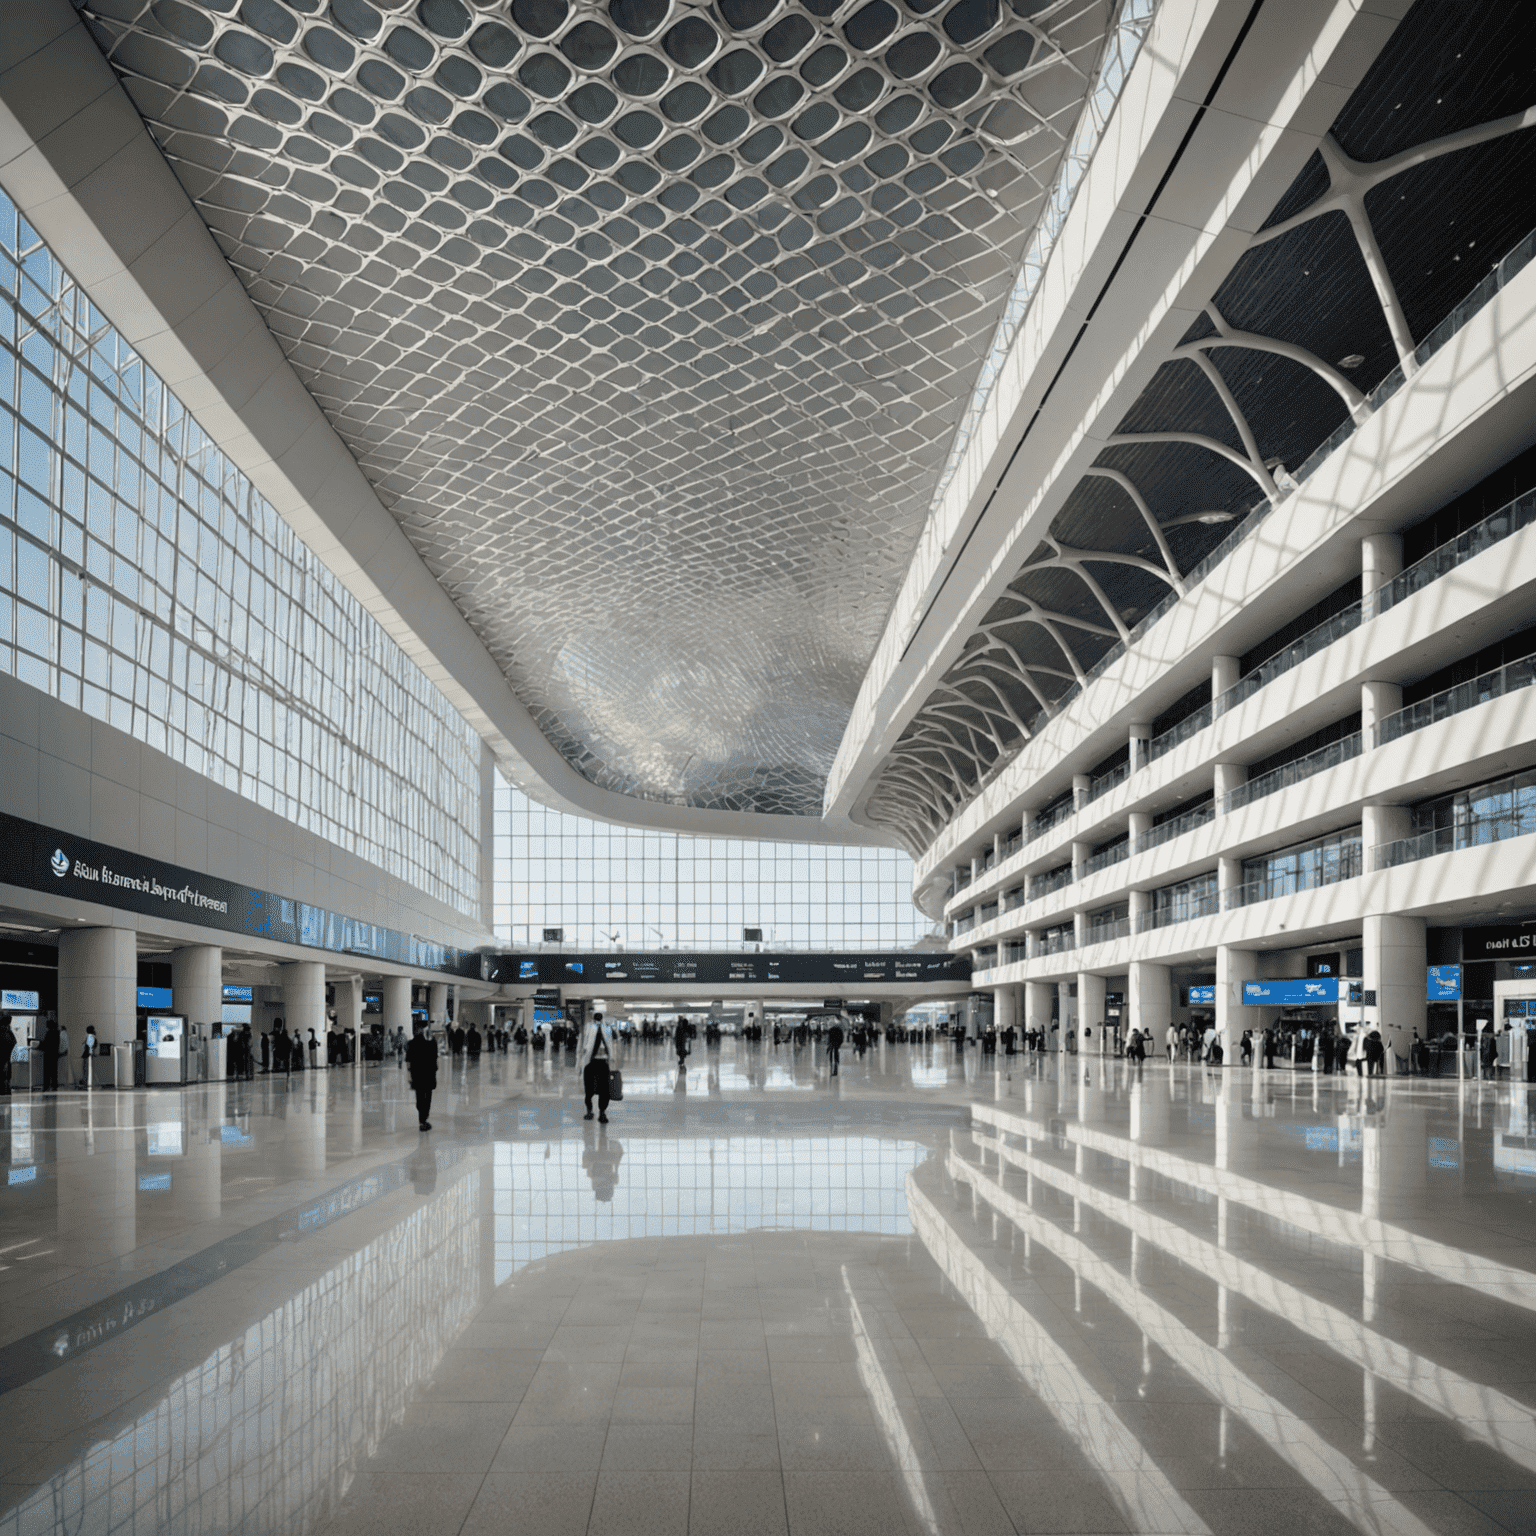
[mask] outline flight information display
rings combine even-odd
[[[487,982],[549,986],[667,985],[684,983],[714,985],[764,984],[857,985],[863,983],[970,983],[970,959],[942,952],[907,952],[870,954],[793,952],[738,954],[722,952],[663,951],[627,953],[508,955],[487,957]]]

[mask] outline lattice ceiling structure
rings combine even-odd
[[[594,783],[636,796],[717,808],[820,815],[823,783],[1017,268],[1078,117],[1119,0],[797,0],[610,0],[75,0],[92,32],[292,362],[378,491],[558,749]]]
[[[998,598],[880,769],[864,813],[918,853],[1086,680],[1088,672],[1170,593],[1184,593],[1187,575],[1254,510],[1266,510],[1295,489],[1294,472],[1339,429],[1370,415],[1376,383],[1416,371],[1415,348],[1536,222],[1536,9],[1517,0],[1484,0],[1456,6],[1418,0],[1341,112],[1331,131],[1068,497],[1043,541]]]

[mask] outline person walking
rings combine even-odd
[[[689,1053],[689,1037],[691,1033],[691,1026],[686,1017],[679,1016],[674,1029],[674,1044],[679,1072],[685,1071],[686,1059]]]
[[[1498,1049],[1491,1024],[1484,1032],[1480,1046],[1480,1056],[1483,1079],[1497,1080]]]
[[[50,1016],[41,1044],[44,1070],[43,1091],[58,1091],[59,1030],[56,1020]]]
[[[11,1017],[9,1013],[0,1013],[0,1096],[11,1096],[12,1055],[17,1043],[15,1034],[11,1026]]]
[[[1372,1077],[1384,1076],[1384,1067],[1385,1047],[1379,1030],[1372,1029],[1367,1035],[1364,1044],[1364,1053],[1366,1064],[1366,1075]]]
[[[72,1088],[74,1084],[74,1070],[73,1063],[70,1053],[70,1044],[66,1025],[59,1024],[59,1056],[65,1088]]]
[[[839,1022],[834,1021],[827,1036],[828,1054],[830,1065],[831,1075],[835,1076],[839,1074],[840,1058],[840,1051],[844,1038],[844,1033]]]
[[[420,1132],[431,1130],[429,1118],[432,1096],[437,1084],[438,1054],[436,1044],[420,1025],[413,1025],[413,1038],[404,1050],[410,1085],[415,1093]]]
[[[582,1063],[585,1121],[593,1118],[593,1096],[598,1097],[598,1121],[603,1124],[608,1124],[607,1108],[610,1102],[611,1073],[614,1055],[612,1038],[601,1013],[593,1013],[583,1027],[580,1046],[580,1059]]]

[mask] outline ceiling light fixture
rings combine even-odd
[[[1218,509],[1208,509],[1176,517],[1161,525],[1165,528],[1169,528],[1191,524],[1199,524],[1207,526],[1215,526],[1233,521],[1236,517],[1236,513]]]
[[[1352,353],[1339,360],[1338,366],[1343,369],[1350,370],[1357,368],[1362,365],[1365,359],[1363,354],[1357,353]]]

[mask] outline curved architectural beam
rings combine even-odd
[[[1174,578],[1175,588],[1182,596],[1185,590],[1182,573],[1167,541],[1166,534],[1134,482],[1120,470],[1108,467],[1090,466],[1085,473],[1090,477],[1106,479],[1119,486],[1130,498],[1155,542],[1169,572]]]
[[[1199,433],[1176,431],[1151,431],[1140,433],[1114,433],[1106,441],[1106,446],[1138,446],[1149,443],[1181,443],[1206,449],[1228,460],[1249,474],[1268,498],[1273,501],[1280,499],[1280,493],[1273,478],[1263,464],[1251,461],[1243,454],[1218,440]]]

